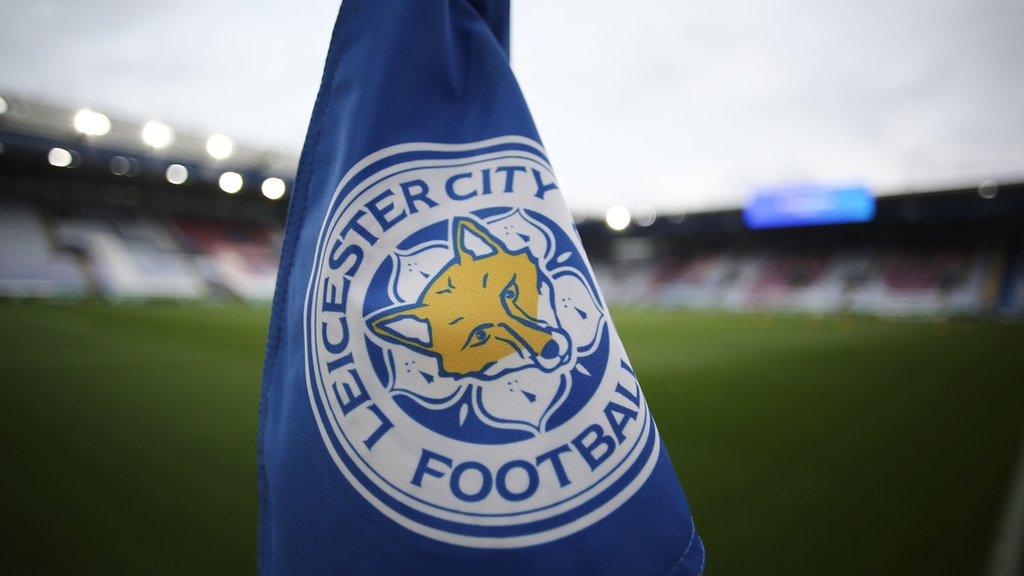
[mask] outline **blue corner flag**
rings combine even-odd
[[[291,200],[269,335],[260,401],[260,574],[443,575],[696,575],[703,570],[704,552],[683,493],[591,269],[519,87],[509,67],[508,0],[345,0],[336,23]]]

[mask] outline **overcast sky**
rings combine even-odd
[[[689,209],[738,204],[754,187],[792,182],[863,182],[887,193],[1024,177],[1024,3],[1019,0],[677,1],[513,0],[513,64],[570,204],[576,210],[597,211],[615,203]],[[248,144],[298,152],[319,80],[338,0],[141,2],[125,0],[1,0],[0,5],[0,92],[40,97],[69,106],[90,106],[114,116],[140,120],[160,118],[181,131],[223,131]]]

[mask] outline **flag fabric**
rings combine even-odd
[[[638,575],[699,574],[705,555],[683,493],[612,321],[509,63],[508,0],[345,0],[336,22],[289,209],[267,349],[260,408],[259,451],[260,497],[259,567],[262,574],[474,575],[539,574]]]

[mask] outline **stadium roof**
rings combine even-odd
[[[225,169],[258,170],[291,179],[297,166],[297,156],[235,143],[231,147],[230,155],[222,159],[212,158],[207,149],[209,135],[172,132],[173,136],[167,144],[158,149],[144,142],[143,130],[146,124],[129,121],[118,118],[107,118],[107,129],[101,134],[83,135],[76,125],[76,119],[81,112],[98,113],[89,109],[77,110],[41,101],[0,94],[6,103],[6,110],[0,117],[0,130],[12,132],[59,142],[83,141],[91,145],[100,146],[136,155],[157,155],[169,159],[199,164],[218,165]]]

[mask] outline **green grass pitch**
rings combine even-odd
[[[618,310],[614,317],[684,486],[709,553],[708,575],[978,574],[983,570],[1000,516],[1024,427],[1024,326],[972,321],[917,323],[865,318]],[[253,573],[256,553],[256,414],[268,309],[234,306],[50,304],[0,303],[2,493],[4,551],[0,556],[0,573],[198,574]]]

